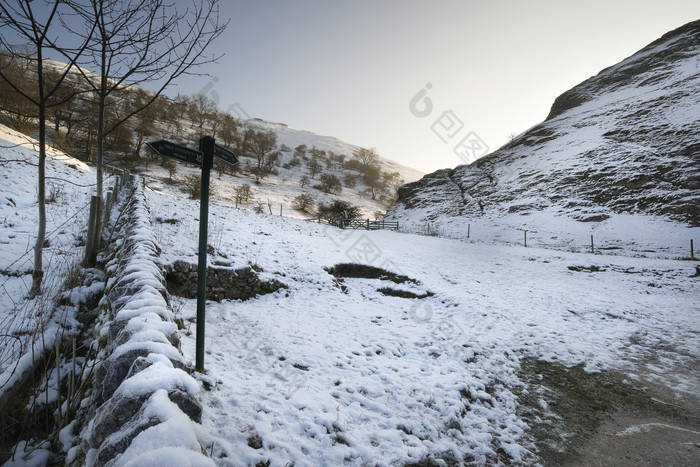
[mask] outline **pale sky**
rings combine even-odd
[[[232,18],[229,28],[213,47],[227,55],[208,70],[213,78],[186,78],[167,94],[204,92],[217,100],[221,109],[287,124],[293,128],[337,137],[352,144],[376,148],[380,155],[427,172],[463,163],[453,150],[460,139],[473,132],[493,150],[507,143],[509,133],[519,133],[544,120],[555,97],[606,67],[615,64],[672,29],[700,18],[700,3],[696,0],[633,1],[595,0],[582,2],[548,1],[362,0],[252,0],[222,2],[222,18]],[[418,118],[409,109],[409,101],[430,82],[426,96],[433,104],[432,113]],[[449,111],[464,124],[450,127],[442,119],[444,142],[432,128],[443,112]]]
[[[380,155],[426,172],[459,165],[465,159],[484,153],[471,144],[479,139],[492,151],[506,143],[510,133],[518,134],[544,120],[556,96],[632,54],[668,31],[700,18],[700,0],[592,0],[576,2],[548,0],[535,1],[401,0],[221,0],[221,21],[231,20],[227,29],[210,50],[225,57],[203,70],[211,76],[184,77],[165,91],[167,95],[204,93],[218,102],[219,108],[238,116],[257,117],[323,135],[334,136],[352,144],[375,148]],[[180,9],[192,4],[192,0],[175,0]]]

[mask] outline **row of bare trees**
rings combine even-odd
[[[146,111],[173,82],[183,75],[196,72],[201,66],[215,61],[218,57],[205,54],[207,49],[228,24],[220,22],[218,0],[193,0],[189,8],[154,0],[3,0],[0,4],[0,51],[3,55],[0,70],[0,86],[15,99],[0,109],[14,117],[19,125],[38,121],[39,158],[37,175],[39,222],[34,252],[34,265],[31,295],[40,294],[43,275],[42,257],[46,231],[45,186],[45,170],[47,135],[47,117],[53,109],[61,108],[54,121],[64,121],[70,126],[69,107],[61,106],[80,95],[79,102],[91,104],[96,128],[94,134],[97,197],[103,199],[104,149],[108,137],[118,131],[122,124],[138,115],[147,119]],[[122,104],[119,94],[136,87],[148,87],[153,91],[141,94],[126,112],[115,112],[113,108]],[[82,82],[74,87],[62,85],[77,72]],[[66,65],[58,65],[47,58],[58,60]],[[102,236],[100,227],[95,233],[98,239]],[[119,117],[109,119],[110,113]]]

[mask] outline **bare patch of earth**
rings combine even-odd
[[[556,363],[525,358],[522,363],[522,375],[527,387],[520,394],[522,416],[529,424],[541,461],[544,465],[587,466],[700,466],[700,396],[697,390],[681,391],[670,389],[666,383],[678,379],[692,382],[698,379],[700,367],[698,362],[664,369],[668,372],[665,379],[656,371],[652,373],[645,370],[646,365],[638,361],[634,380],[622,372],[610,371],[589,374],[580,366],[568,368]]]

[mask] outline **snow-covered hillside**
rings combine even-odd
[[[563,94],[555,101],[548,119],[515,138],[511,143],[470,165],[438,171],[400,189],[399,200],[389,214],[415,230],[425,230],[427,222],[446,235],[464,238],[471,223],[471,238],[513,242],[524,240],[523,230],[529,231],[530,244],[579,250],[590,246],[590,234],[599,239],[595,243],[602,248],[623,248],[641,253],[676,255],[689,254],[689,239],[698,237],[700,222],[700,69],[700,20],[669,33],[624,61],[607,69]]]
[[[312,175],[304,163],[297,165],[289,165],[294,158],[293,151],[300,145],[345,157],[349,161],[358,147],[333,137],[318,135],[311,132],[293,129],[284,124],[267,122],[260,119],[252,119],[243,122],[244,127],[263,132],[271,131],[276,135],[278,148],[286,147],[290,150],[281,151],[276,171],[256,183],[250,169],[257,162],[253,159],[239,155],[239,169],[235,176],[224,174],[215,175],[212,179],[215,197],[221,200],[234,200],[237,188],[249,184],[253,199],[238,206],[243,209],[253,210],[257,209],[280,214],[280,207],[284,216],[306,218],[314,217],[313,213],[295,211],[293,207],[295,197],[302,193],[308,194],[313,198],[315,205],[322,203],[326,204],[339,199],[360,207],[361,217],[373,219],[382,214],[388,209],[387,200],[373,199],[365,192],[367,188],[358,174],[337,163],[333,164],[327,159],[320,161],[322,168],[319,175]],[[377,162],[383,173],[399,173],[397,180],[406,182],[418,180],[424,173],[380,156]],[[349,186],[344,183],[340,193],[333,194],[327,193],[315,187],[319,182],[320,174],[336,175],[341,181],[349,174],[354,174],[356,179],[354,186]],[[172,183],[167,170],[154,164],[144,170],[151,188],[162,189],[162,185]],[[189,174],[195,175],[199,173],[199,169],[178,166],[178,179]],[[302,183],[302,179],[307,179],[306,184]]]
[[[351,144],[330,136],[318,135],[312,132],[293,129],[284,124],[267,122],[259,119],[253,119],[246,122],[249,126],[266,131],[270,130],[276,133],[279,145],[283,144],[293,149],[299,145],[305,145],[309,148],[315,147],[318,149],[339,154],[344,154],[348,159],[359,146]],[[400,177],[408,182],[416,180],[423,176],[424,173],[416,169],[401,164],[380,155],[379,162],[383,170],[389,172],[397,171],[400,175]]]

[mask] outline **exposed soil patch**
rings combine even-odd
[[[527,384],[527,388],[519,394],[521,402],[520,413],[532,428],[531,432],[544,465],[594,466],[599,465],[633,466],[646,465],[696,465],[700,456],[700,413],[696,400],[679,400],[666,387],[628,382],[621,373],[610,371],[595,373],[586,373],[581,365],[569,369],[560,364],[531,359],[522,361],[522,378]]]
[[[407,276],[398,274],[384,269],[372,266],[355,263],[341,263],[326,269],[327,272],[337,278],[362,278],[371,279],[388,280],[398,284],[407,283],[419,284],[418,281]]]
[[[384,287],[376,290],[384,295],[410,299],[422,299],[430,297],[435,294],[431,292],[427,292],[420,294],[415,293],[410,291],[396,289],[388,287]]]
[[[573,467],[610,466],[628,467],[669,465],[676,466],[696,466],[700,460],[700,433],[697,421],[693,422],[680,417],[667,417],[651,412],[620,411],[614,414],[600,425],[599,430],[579,449],[580,457],[567,464]]]
[[[605,269],[595,265],[593,265],[588,267],[586,266],[568,266],[568,269],[572,271],[579,272],[603,272],[607,270]]]

